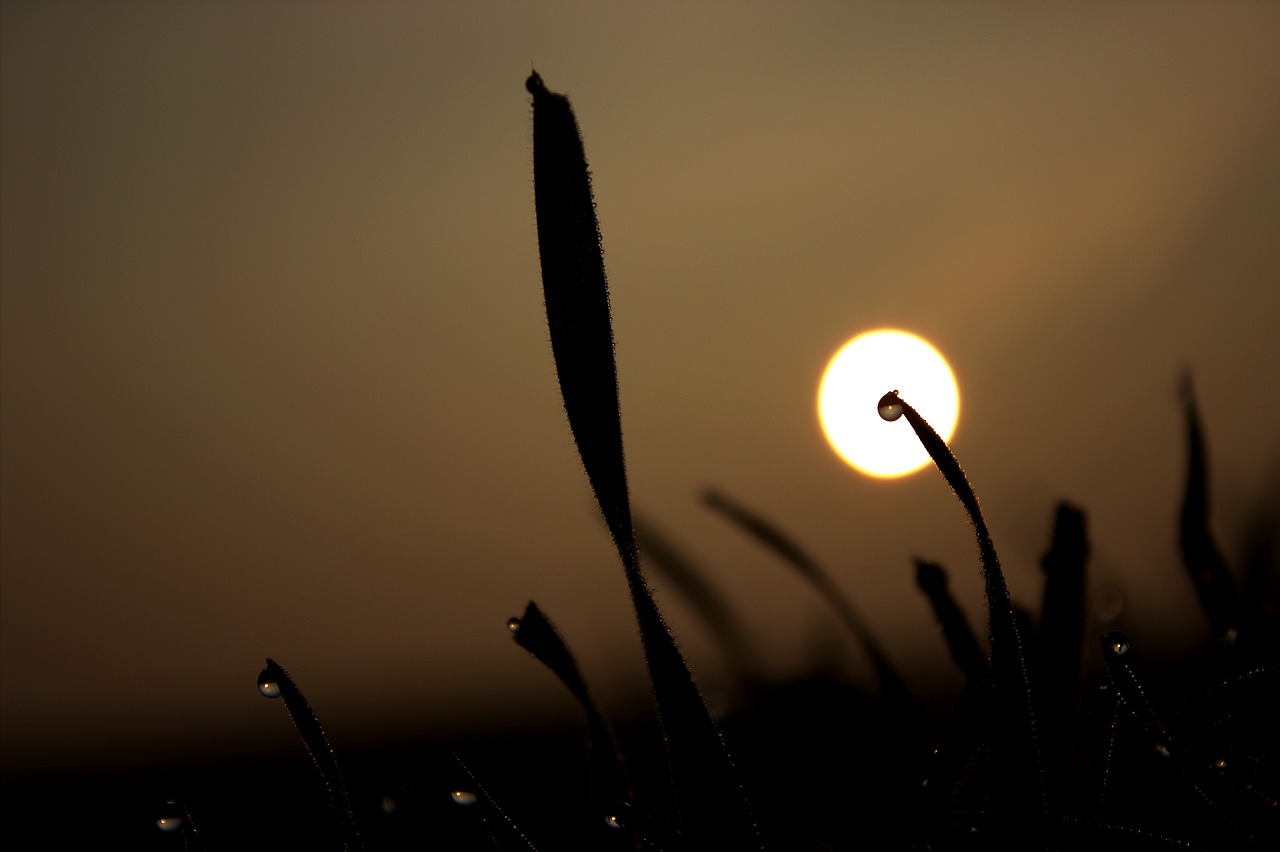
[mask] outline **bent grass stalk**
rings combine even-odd
[[[363,852],[365,846],[357,826],[348,791],[335,754],[319,721],[305,697],[286,670],[269,657],[259,677],[259,689],[266,696],[273,698],[271,686],[275,687],[276,694],[283,699],[287,711],[321,777],[329,796],[331,808],[339,822],[345,848],[349,852]]]
[[[1235,642],[1241,627],[1240,603],[1234,580],[1209,527],[1209,508],[1207,458],[1198,409],[1190,376],[1185,375],[1181,383],[1188,452],[1185,492],[1181,513],[1179,542],[1185,566],[1216,638],[1230,642]]]
[[[968,620],[950,592],[947,574],[941,566],[925,560],[916,559],[916,584],[929,600],[935,619],[941,626],[946,643],[957,666],[971,683],[985,686],[989,680],[988,664]]]
[[[840,621],[862,646],[870,659],[885,697],[896,704],[907,706],[911,704],[908,691],[902,678],[890,661],[872,632],[850,602],[831,579],[828,573],[793,539],[763,517],[714,489],[708,489],[703,492],[702,501],[704,505],[718,512],[780,557],[817,591],[819,595],[835,612]]]
[[[620,749],[573,656],[554,625],[533,601],[529,601],[523,615],[508,622],[514,641],[548,668],[561,681],[582,707],[587,717],[589,762],[591,775],[589,784],[590,796],[588,807],[594,817],[603,818],[617,812],[617,803],[631,804],[634,796]]]
[[[998,557],[975,494],[961,466],[943,439],[895,390],[880,399],[878,409],[886,420],[894,420],[903,415],[967,512],[977,539],[988,605],[993,719],[991,785],[994,810],[1002,811],[1015,831],[1024,829],[1027,818],[1035,814],[1044,815],[1048,811],[1032,691],[1025,653],[1015,613]]]

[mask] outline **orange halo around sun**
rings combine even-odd
[[[878,415],[877,403],[887,391],[896,390],[948,442],[954,433],[959,413],[959,390],[949,364],[935,348],[916,335],[893,329],[881,329],[861,334],[844,344],[829,361],[820,384],[818,396],[818,416],[827,440],[838,455],[858,471],[874,477],[890,478],[908,475],[931,461],[911,427],[903,421],[887,422]]]

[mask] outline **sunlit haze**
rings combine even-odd
[[[818,393],[819,418],[826,437],[838,455],[857,470],[875,477],[894,477],[913,473],[931,462],[914,432],[903,424],[884,420],[877,412],[876,404],[887,390],[897,390],[946,441],[953,436],[959,416],[959,392],[954,375],[944,357],[927,342],[911,333],[883,328],[860,335],[849,341],[834,355],[824,371]]]
[[[1209,631],[1179,565],[1175,528],[1187,453],[1175,381],[1190,369],[1204,415],[1216,534],[1239,566],[1260,508],[1280,492],[1280,333],[1280,3],[646,3],[5,3],[0,4],[0,664],[0,753],[6,773],[299,747],[279,703],[262,700],[254,681],[268,656],[286,666],[342,746],[577,714],[566,691],[514,644],[505,624],[532,599],[556,622],[605,707],[632,706],[649,691],[627,588],[571,438],[556,381],[540,279],[532,171],[530,64],[574,105],[591,170],[610,285],[631,505],[702,570],[759,645],[760,671],[779,679],[831,658],[856,682],[870,666],[826,605],[771,554],[698,502],[713,487],[776,520],[823,563],[911,682],[960,683],[913,577],[916,556],[943,563],[972,622],[982,623],[983,593],[972,529],[944,479],[929,467],[895,480],[859,475],[836,457],[814,419],[816,383],[831,355],[859,329],[908,328],[945,354],[963,387],[963,418],[951,444],[979,496],[1015,602],[1035,610],[1056,502],[1065,499],[1089,512],[1089,587],[1118,590],[1118,621],[1091,620],[1087,633],[1119,627],[1151,643],[1199,643]],[[676,587],[655,571],[649,579],[698,680],[713,696],[731,680],[710,633]],[[859,412],[893,388],[930,420],[933,415],[905,376],[879,383]],[[908,424],[876,422],[910,441]]]

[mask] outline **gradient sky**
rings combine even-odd
[[[854,676],[866,665],[813,593],[696,499],[711,484],[775,518],[827,565],[902,666],[917,673],[949,664],[912,577],[911,556],[942,561],[975,622],[984,617],[975,545],[961,508],[933,468],[891,483],[857,475],[824,444],[814,409],[825,361],[854,333],[889,325],[925,336],[952,361],[963,395],[954,448],[980,495],[1015,598],[1035,608],[1054,504],[1066,498],[1089,511],[1092,583],[1132,591],[1120,621],[1136,641],[1200,643],[1208,633],[1174,548],[1185,452],[1175,380],[1193,370],[1210,444],[1216,532],[1232,556],[1255,507],[1280,492],[1280,60],[1280,7],[1270,3],[913,4],[5,3],[0,8],[0,199],[2,536],[0,743],[5,771],[126,755],[169,755],[294,741],[280,708],[266,709],[252,682],[266,655],[290,668],[340,747],[413,726],[442,733],[469,720],[570,709],[561,687],[512,643],[503,625],[533,597],[561,628],[606,704],[619,705],[646,687],[623,576],[593,504],[560,405],[543,310],[533,211],[529,65],[575,104],[592,168],[611,284],[627,456],[636,511],[700,561],[754,631],[765,666],[778,677],[801,671],[816,644],[846,646]],[[714,690],[724,663],[687,606],[654,580],[698,677]]]

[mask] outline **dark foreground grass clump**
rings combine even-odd
[[[869,689],[823,674],[781,684],[766,682],[752,666],[750,630],[695,567],[650,527],[635,528],[629,501],[607,284],[585,153],[571,105],[534,74],[526,82],[533,99],[537,226],[547,318],[560,389],[572,434],[628,583],[651,683],[657,727],[630,720],[615,726],[596,703],[567,641],[533,601],[507,624],[516,643],[558,678],[584,711],[582,728],[524,742],[413,756],[413,770],[390,786],[375,767],[357,767],[350,790],[318,720],[292,679],[272,660],[259,678],[263,693],[281,695],[319,774],[320,784],[295,788],[329,801],[329,818],[317,814],[307,848],[383,849],[814,850],[1124,849],[1153,850],[1275,848],[1280,839],[1276,754],[1280,696],[1274,600],[1241,594],[1209,528],[1205,444],[1189,382],[1184,396],[1189,468],[1180,533],[1184,563],[1214,637],[1198,656],[1179,661],[1159,660],[1121,632],[1085,636],[1087,519],[1083,509],[1061,504],[1042,564],[1047,576],[1039,614],[1029,616],[1014,604],[971,482],[945,442],[895,390],[876,403],[885,420],[904,417],[960,501],[975,530],[986,594],[988,650],[985,654],[940,565],[917,559],[917,585],[966,684],[957,701],[943,710],[912,697],[850,600],[825,569],[775,523],[719,491],[705,491],[704,503],[772,551],[829,603],[871,661],[877,680]],[[740,681],[731,712],[714,722],[646,583],[637,540],[707,621]],[[199,832],[201,797],[173,794],[165,818],[166,839],[189,848],[247,848],[254,839]],[[1258,559],[1245,587],[1275,588],[1255,575],[1274,572],[1274,560]],[[1090,669],[1104,672],[1100,683],[1083,676]]]

